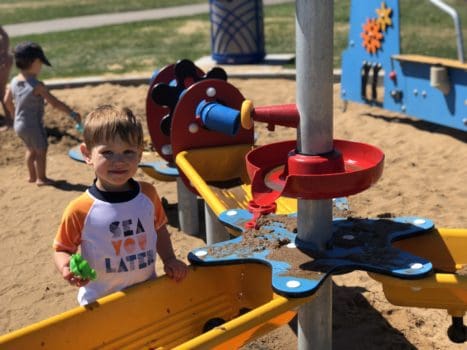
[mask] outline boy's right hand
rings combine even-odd
[[[67,265],[62,268],[61,274],[62,272],[62,277],[70,283],[70,285],[80,287],[84,286],[89,283],[89,279],[83,279],[73,274],[70,270],[70,269],[69,265]]]

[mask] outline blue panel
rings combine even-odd
[[[179,176],[178,168],[173,164],[171,164],[165,161],[156,161],[152,162],[141,162],[138,167],[143,167],[152,168],[155,172],[166,176],[175,177]],[[82,154],[78,146],[74,146],[76,147],[71,148],[68,152],[69,157],[76,161],[85,162]]]
[[[348,100],[363,103],[375,104],[370,100],[363,99],[361,92],[362,86],[362,65],[364,61],[372,65],[380,63],[386,74],[385,81],[392,68],[391,56],[400,52],[399,21],[399,2],[396,0],[387,0],[383,1],[379,0],[359,1],[353,0],[351,3],[348,46],[342,55],[342,65],[341,96],[343,100]],[[383,32],[384,36],[381,49],[374,54],[367,52],[362,44],[363,40],[361,36],[365,22],[369,19],[379,17],[375,10],[381,8],[382,1],[386,4],[386,7],[392,9],[392,16],[391,14],[392,25]],[[368,98],[372,94],[368,91]]]
[[[319,251],[313,246],[299,241],[295,233],[288,231],[285,225],[279,221],[275,222],[272,215],[272,220],[263,226],[260,231],[248,232],[232,240],[196,249],[187,256],[193,265],[217,265],[256,262],[268,265],[272,270],[272,286],[276,293],[290,297],[303,297],[313,294],[327,277],[334,273],[343,273],[358,269],[408,279],[423,278],[432,272],[432,264],[427,260],[392,247],[391,242],[424,233],[433,228],[433,221],[415,217],[403,217],[391,219],[335,219],[333,223],[333,236],[327,243],[325,251]],[[220,218],[225,224],[244,232],[244,223],[252,217],[245,210],[230,210],[221,214]],[[282,249],[287,253],[298,256],[300,265],[294,267],[285,261],[281,261],[276,252]],[[276,242],[280,242],[280,247],[271,248]]]
[[[467,120],[467,70],[452,68],[447,68],[448,75],[451,86],[451,90],[446,96],[438,89],[430,86],[430,72],[431,66],[428,64],[393,60],[396,73],[399,78],[397,85],[391,82],[385,87],[387,97],[385,99],[384,108],[395,111],[407,113],[409,115],[431,122],[462,130],[467,131],[467,124],[464,124],[463,120]],[[391,91],[395,88],[402,90],[403,98],[397,103],[390,95]]]
[[[384,0],[385,6],[392,9],[392,25],[382,32],[384,36],[381,49],[373,54],[367,52],[362,45],[362,26],[368,18],[377,18],[376,10],[382,6],[381,0],[359,1],[353,0],[351,4],[350,25],[348,46],[342,56],[342,67],[341,96],[343,100],[379,106],[388,110],[403,113],[424,120],[438,124],[462,130],[467,132],[467,69],[448,67],[448,74],[451,85],[451,90],[446,96],[439,90],[430,86],[430,65],[418,62],[402,62],[392,58],[400,53],[399,1]],[[366,99],[362,93],[362,76],[364,61],[372,67],[379,64],[384,71],[384,99],[380,95],[375,101],[371,93],[371,76],[366,86]],[[391,72],[395,73],[395,80],[389,77]]]
[[[179,176],[179,172],[177,167],[173,164],[169,163],[165,161],[156,161],[152,162],[141,162],[138,167],[142,167],[153,168],[155,172],[166,176],[175,177]]]
[[[83,162],[85,162],[79,146],[75,146],[68,151],[68,156],[74,160],[77,161],[85,163]]]

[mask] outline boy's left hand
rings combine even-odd
[[[167,275],[171,278],[178,282],[184,279],[188,273],[188,269],[187,265],[183,262],[174,257],[164,262],[164,270]]]

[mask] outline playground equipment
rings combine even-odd
[[[0,347],[5,350],[30,349],[123,349],[232,349],[237,348],[254,338],[290,321],[295,315],[294,309],[299,303],[313,298],[289,300],[272,292],[270,270],[265,266],[254,264],[191,269],[186,278],[178,284],[165,276],[113,294],[85,307],[78,307],[59,315],[0,337]],[[223,327],[213,328],[221,323]]]
[[[394,246],[425,258],[433,263],[435,273],[420,280],[403,281],[386,276],[375,274],[369,274],[373,278],[382,283],[385,295],[392,304],[403,306],[446,309],[448,314],[452,316],[452,324],[448,330],[448,336],[453,342],[462,343],[467,341],[467,331],[463,322],[463,317],[467,310],[467,255],[466,244],[467,230],[445,229],[433,229],[423,235],[396,242]]]
[[[459,320],[459,314],[465,312],[467,284],[463,272],[467,263],[466,230],[435,229],[431,220],[412,217],[389,219],[332,219],[332,195],[361,192],[376,182],[381,174],[384,156],[376,147],[359,143],[332,140],[332,59],[332,24],[333,2],[297,0],[297,65],[298,103],[295,109],[300,115],[299,140],[296,149],[291,141],[268,145],[249,151],[247,159],[254,203],[250,211],[232,208],[220,214],[220,219],[234,229],[245,233],[232,240],[193,250],[189,257],[193,264],[207,266],[202,268],[192,268],[186,280],[175,288],[174,282],[165,277],[105,297],[85,308],[80,308],[0,338],[1,348],[34,348],[42,346],[64,348],[173,348],[188,349],[235,348],[257,335],[289,320],[299,305],[299,348],[331,349],[331,295],[330,274],[347,272],[357,268],[389,276],[385,285],[386,294],[398,302],[399,295],[414,297],[406,291],[407,287],[419,292],[421,297],[433,296],[438,305],[457,314],[454,329],[466,330]],[[249,133],[248,126],[265,111],[242,100],[233,87],[223,80],[202,80],[182,91],[179,99],[187,99],[186,105],[176,106],[171,121],[172,127],[178,111],[185,122],[182,132],[196,131],[200,137],[195,148],[184,149],[183,138],[174,138],[171,143],[176,164],[186,170],[197,156],[202,160],[205,155],[200,149],[213,146],[203,135],[207,127],[216,127],[226,132]],[[239,111],[239,118],[232,112],[228,122],[213,123],[189,119],[199,108],[201,100]],[[280,194],[298,198],[298,219],[263,214],[274,211],[274,200],[279,202]],[[268,115],[298,125],[293,106],[269,107]],[[203,188],[195,171],[182,175],[186,185]],[[441,281],[446,282],[444,293],[455,295],[445,298],[431,290],[442,286]],[[276,254],[284,251],[304,260],[286,259]],[[228,145],[242,154],[242,143]],[[306,185],[307,181],[318,183],[322,190]],[[90,335],[78,339],[69,335],[77,333]],[[223,95],[224,91],[232,92],[232,102]],[[255,220],[248,231],[245,226],[251,219]],[[220,160],[217,173],[225,169]],[[202,335],[203,330],[212,326],[216,327]],[[441,240],[447,249],[438,249]],[[207,173],[209,181],[217,178]],[[291,227],[287,221],[292,221],[297,228]],[[230,141],[237,136],[224,137]],[[291,122],[288,113],[295,116]],[[178,132],[171,127],[171,134]]]
[[[267,227],[268,233],[260,236],[267,241],[284,242],[293,242],[317,262],[310,267],[312,277],[308,279],[295,277],[284,262],[280,263],[267,257],[274,252],[260,242],[253,243],[244,236],[196,250],[189,257],[193,264],[207,265],[214,264],[227,264],[254,260],[270,265],[273,270],[273,287],[276,292],[291,297],[313,294],[319,286],[323,285],[331,272],[359,268],[404,278],[419,278],[431,273],[432,265],[428,261],[416,257],[391,259],[398,254],[390,246],[392,241],[419,232],[417,225],[429,223],[426,219],[398,218],[409,227],[401,230],[395,228],[386,232],[388,236],[371,249],[369,239],[362,239],[369,250],[383,259],[377,262],[366,260],[362,263],[363,250],[355,254],[355,250],[359,245],[352,234],[362,224],[369,232],[378,232],[377,223],[357,221],[344,223],[336,221],[331,229],[325,219],[330,217],[330,199],[334,196],[356,194],[371,186],[381,175],[384,156],[381,151],[369,145],[340,140],[329,141],[327,136],[332,135],[332,125],[325,119],[329,114],[329,93],[326,89],[326,63],[320,62],[317,52],[328,52],[329,48],[318,45],[312,49],[308,46],[309,40],[302,37],[301,41],[297,38],[297,49],[302,48],[304,54],[319,62],[315,64],[320,70],[311,74],[306,67],[297,77],[303,88],[299,88],[298,106],[291,105],[256,108],[248,101],[243,101],[239,107],[240,96],[225,82],[208,80],[194,84],[178,96],[171,122],[173,154],[187,186],[194,187],[203,198],[212,203],[222,221],[231,228],[242,232],[244,227],[256,227],[255,221],[263,214],[274,213],[275,201],[283,196],[299,198],[299,203],[315,212],[315,220],[302,222],[304,231],[319,233],[333,230],[334,234],[314,242],[300,236],[300,213],[298,220],[298,236],[274,224],[275,217],[269,219],[273,222]],[[216,155],[215,159],[220,161],[220,172],[233,168],[222,159],[226,148],[213,148],[218,144],[209,135],[210,130],[219,131],[230,135],[229,142],[240,132],[250,128],[253,120],[290,126],[297,126],[300,113],[301,140],[317,140],[314,145],[300,144],[295,149],[295,141],[267,145],[250,151],[246,157],[248,174],[251,180],[252,200],[247,210],[232,207],[228,210],[212,197],[220,197],[219,191],[212,190],[208,183],[217,180],[217,172],[207,160],[209,154]],[[308,325],[308,316],[304,316],[301,329],[304,334],[311,328],[314,333],[312,339],[320,338],[318,348],[329,347],[329,317],[325,322],[328,326],[313,328]],[[213,106],[213,110],[225,108],[226,114],[215,117],[217,123],[207,124],[209,111],[203,116],[206,105]],[[327,246],[332,242],[340,239],[336,232],[341,232],[353,243],[344,248]],[[329,14],[329,8],[307,8],[302,4],[304,13]],[[321,92],[310,99],[310,84],[319,80]],[[300,112],[300,96],[308,115],[314,115],[309,122]],[[309,22],[321,28],[326,24],[315,18]],[[244,150],[239,146],[233,158],[241,157]],[[234,179],[244,175],[237,173],[221,178]],[[225,91],[230,91],[235,98],[226,100]],[[305,310],[304,315],[324,314]],[[299,21],[300,29],[305,28],[307,23]],[[328,314],[330,309],[325,305],[321,310]],[[389,255],[381,254],[381,249],[389,251]],[[429,225],[423,229],[427,232],[433,228]],[[318,279],[312,272],[320,274]],[[329,304],[329,297],[323,304]]]
[[[423,120],[461,130],[467,131],[467,65],[464,61],[464,52],[462,34],[459,17],[454,9],[439,0],[429,0],[435,5],[453,17],[456,31],[458,59],[452,59],[400,53],[400,8],[398,0],[372,0],[367,2],[351,1],[350,25],[348,46],[342,56],[342,77],[341,96],[344,102],[349,101],[379,106],[389,110],[406,114]],[[378,87],[378,77],[383,76],[384,93]]]
[[[183,154],[184,159],[195,159],[202,180],[215,183],[220,190],[240,186],[247,178],[243,160],[246,153],[253,147],[255,131],[239,128],[240,115],[238,111],[244,98],[238,90],[227,82],[227,75],[221,68],[215,68],[206,74],[190,61],[183,60],[163,68],[154,79],[149,89],[147,101],[147,112],[148,128],[156,150],[167,162],[175,163],[175,155],[181,152],[191,152]],[[204,196],[209,199],[205,206],[206,233],[208,244],[228,239],[230,235],[217,220],[217,213],[213,212],[218,206],[212,204],[211,199],[217,196]],[[188,181],[184,170],[180,174],[180,180],[195,196],[199,193],[193,186],[200,181]],[[227,111],[228,120],[222,118]],[[213,103],[222,99],[223,104]]]
[[[244,160],[247,153],[254,146],[254,129],[251,122],[252,110],[248,110],[248,103],[237,89],[226,81],[228,77],[222,69],[215,68],[206,74],[190,61],[182,60],[159,71],[151,84],[147,100],[148,127],[156,150],[167,162],[175,162],[180,170],[180,176],[186,187],[196,194],[200,194],[205,201],[207,244],[223,241],[229,238],[229,233],[238,234],[238,231],[226,231],[217,219],[221,212],[233,207],[249,208],[257,213],[268,209],[251,202],[249,181]],[[298,114],[296,109],[274,111],[267,108],[260,109],[254,113],[255,119],[273,125],[298,126]],[[296,200],[279,199],[277,205],[278,213],[291,213],[296,211]],[[337,205],[345,209],[345,199],[339,199]],[[248,128],[242,125],[249,122]]]

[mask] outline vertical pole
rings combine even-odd
[[[333,150],[333,82],[332,78],[333,60],[333,1],[313,0],[296,0],[296,67],[297,105],[300,117],[300,123],[297,133],[297,149],[301,154],[314,155],[323,154]],[[298,311],[298,346],[299,350],[318,349],[330,350],[332,346],[332,279],[327,279],[320,288],[315,299],[311,303],[303,305]],[[332,199],[327,200],[304,200],[298,199],[298,238],[303,241],[313,243],[320,249],[324,249],[325,243],[332,235]]]
[[[226,229],[224,225],[222,225],[215,213],[211,209],[205,201],[204,208],[205,217],[206,237],[206,241],[207,245],[212,245],[212,244],[228,240],[230,239],[230,236]]]
[[[198,200],[197,201],[197,196],[187,189],[181,178],[177,176],[177,185],[178,207],[178,217],[181,230],[190,235],[197,235],[199,231]]]

